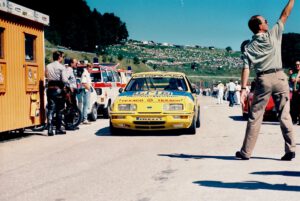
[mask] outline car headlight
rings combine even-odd
[[[135,104],[119,104],[118,106],[118,110],[121,111],[136,111],[137,107],[137,105]]]
[[[163,106],[163,110],[166,111],[178,111],[183,110],[183,104],[164,104]]]

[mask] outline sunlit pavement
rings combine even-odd
[[[0,201],[7,201],[36,201],[66,201],[70,200],[121,201],[218,201],[277,200],[299,201],[300,192],[300,161],[298,152],[295,161],[279,161],[280,157],[284,154],[284,144],[279,125],[275,122],[264,122],[252,158],[248,161],[235,160],[234,154],[242,145],[246,123],[242,118],[240,106],[228,107],[227,101],[222,105],[216,104],[216,99],[201,96],[201,126],[196,135],[187,135],[171,132],[133,133],[120,134],[115,136],[110,135],[108,120],[100,119],[90,125],[80,125],[80,130],[70,131],[65,135],[47,136],[45,131],[36,133],[27,131],[25,136],[1,141],[0,146]],[[300,143],[299,137],[300,131],[300,126],[294,125],[298,150]]]

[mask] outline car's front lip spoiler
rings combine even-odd
[[[137,113],[131,112],[133,113],[125,112],[127,113],[115,112],[110,112],[110,114],[115,115],[138,115],[136,116],[141,115],[147,115],[145,116],[152,115],[156,116],[159,115],[190,115],[194,113],[189,112],[171,112],[155,113]]]

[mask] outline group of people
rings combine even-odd
[[[291,99],[291,106],[290,113],[292,118],[293,124],[297,124],[300,125],[300,60],[298,60],[297,62],[296,60],[295,67],[291,69],[290,68],[289,74],[290,72],[289,78],[289,82],[290,90],[292,94]]]
[[[62,64],[64,60],[64,53],[61,51],[54,51],[53,54],[53,62],[47,65],[45,73],[48,83],[46,94],[47,94],[47,113],[48,135],[53,137],[54,133],[54,126],[55,128],[55,134],[66,134],[66,131],[62,129],[62,112],[66,105],[67,104],[73,104],[77,105],[77,102],[82,102],[83,107],[81,108],[82,116],[82,124],[89,124],[88,119],[89,103],[91,83],[90,71],[92,66],[89,63],[81,76],[79,88],[76,77],[74,73],[74,69],[76,68],[78,63],[77,59],[73,58],[69,59],[65,65]],[[67,90],[70,95],[70,102],[66,101],[66,94]],[[78,128],[68,128],[73,130]]]
[[[228,100],[229,102],[229,106],[232,107],[236,104],[236,105],[240,105],[240,96],[241,86],[238,82],[238,81],[233,82],[232,78],[229,83],[226,84],[226,86],[220,81],[219,80],[217,87],[216,85],[217,97],[217,104],[223,104],[223,100]]]

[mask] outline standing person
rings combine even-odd
[[[234,98],[235,96],[235,103],[238,105],[240,105],[240,97],[241,85],[237,82],[239,81],[234,82],[236,83],[235,94]]]
[[[218,94],[218,98],[217,96],[218,102],[216,103],[220,104],[223,104],[224,88],[224,85],[220,80],[218,86],[217,84]]]
[[[230,81],[227,87],[228,91],[229,106],[232,107],[234,106],[234,100],[235,90],[236,86],[232,79],[230,79]]]
[[[281,50],[281,44],[284,25],[294,5],[294,0],[289,0],[287,4],[283,10],[279,19],[275,26],[269,31],[267,20],[259,15],[252,16],[248,23],[250,29],[254,34],[254,35],[250,43],[245,46],[244,59],[243,58],[244,64],[241,77],[242,81],[241,101],[243,104],[246,97],[246,84],[249,78],[250,66],[256,70],[256,86],[254,92],[254,96],[249,115],[244,141],[241,150],[236,153],[236,157],[240,159],[247,160],[251,157],[259,132],[263,118],[264,111],[270,97],[272,95],[275,102],[277,111],[278,111],[281,130],[285,141],[285,155],[280,159],[289,161],[295,158],[295,148],[296,146],[294,138],[292,121],[289,112],[290,108],[289,93],[289,87],[287,77],[282,69]]]
[[[296,124],[298,123],[300,126],[300,85],[299,81],[300,65],[300,61],[297,61],[295,70],[294,70],[290,80],[292,84],[292,92],[291,109],[291,114],[293,123]]]
[[[300,70],[300,61],[296,61],[296,64],[294,69],[293,70],[292,74],[290,76],[290,83],[292,90],[291,89],[292,93],[291,108],[291,114],[293,122],[294,123],[296,124],[298,120],[297,119],[299,115],[298,112],[298,108],[299,102],[297,101],[300,101],[298,92],[299,90],[299,82],[297,80],[298,74]]]
[[[57,51],[53,52],[53,62],[47,65],[46,68],[45,75],[48,80],[47,97],[47,102],[48,100],[47,107],[48,111],[47,115],[48,125],[48,136],[52,136],[54,135],[53,128],[53,122],[54,114],[56,114],[56,134],[66,134],[66,132],[65,131],[61,129],[62,123],[62,110],[64,109],[65,105],[65,100],[64,87],[67,82],[68,82],[65,67],[61,64],[63,60],[64,56],[64,53],[60,51]]]
[[[90,104],[91,86],[91,81],[90,72],[92,68],[92,66],[89,62],[87,65],[87,68],[85,69],[84,70],[81,77],[81,83],[83,88],[81,93],[82,97],[82,102],[83,106],[82,109],[83,119],[82,123],[85,124],[90,124],[90,122],[88,120],[88,112],[90,109]]]
[[[66,89],[67,96],[66,101],[67,108],[73,108],[77,107],[77,94],[78,92],[77,87],[77,83],[76,78],[74,74],[74,69],[78,68],[77,67],[78,62],[77,59],[73,58],[72,58],[67,61],[66,70],[68,81]],[[65,120],[65,129],[68,130],[72,130],[79,129],[79,127],[74,127],[73,122],[75,115],[73,112],[71,112],[64,116]],[[67,111],[71,111],[73,110],[69,110]]]
[[[66,66],[66,72],[68,80],[68,87],[70,88],[71,94],[71,103],[75,105],[77,105],[76,97],[77,91],[77,85],[76,78],[74,74],[74,69],[77,68],[78,60],[74,58],[71,58],[68,62],[68,66]]]

